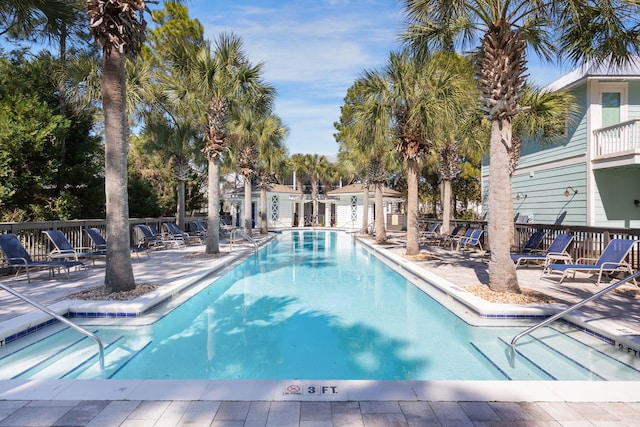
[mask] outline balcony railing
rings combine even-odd
[[[595,144],[595,158],[637,151],[636,152],[640,153],[640,119],[634,119],[610,126],[595,130],[594,132]]]

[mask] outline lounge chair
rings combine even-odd
[[[65,269],[69,280],[70,276],[69,270],[73,267],[79,267],[83,268],[86,266],[80,261],[51,260],[45,261],[34,261],[17,237],[15,234],[4,234],[0,236],[0,246],[8,264],[12,267],[16,269],[16,275],[19,273],[20,269],[24,269],[29,283],[30,283],[30,269],[48,269],[52,277],[55,273],[55,269]]]
[[[441,225],[441,223],[437,222],[431,224],[428,229],[424,230],[421,231],[419,237],[419,242],[420,244],[424,244],[432,240],[434,240],[439,236],[438,234],[438,230]]]
[[[600,284],[603,274],[610,274],[616,272],[623,272],[634,273],[631,267],[625,260],[628,254],[636,243],[636,240],[626,239],[612,239],[601,254],[598,259],[582,258],[576,260],[576,263],[570,264],[551,263],[545,266],[542,274],[550,274],[556,271],[562,273],[559,284],[571,273],[574,279],[577,271],[587,273],[597,274],[596,286]],[[589,261],[595,261],[588,265]]]
[[[439,246],[444,245],[448,243],[450,244],[453,240],[460,237],[459,235],[465,227],[464,225],[458,225],[448,234],[443,234],[438,237],[435,239],[435,243]]]
[[[451,249],[458,249],[461,241],[470,238],[473,233],[475,229],[473,228],[468,228],[462,236],[459,235],[454,237],[450,239]]]
[[[539,231],[531,234],[531,235],[520,252],[520,254],[536,253],[544,238],[547,233],[543,231]]]
[[[106,252],[107,248],[107,243],[105,238],[97,228],[86,228],[85,231],[91,240],[96,252]],[[130,247],[131,253],[136,255],[139,259],[139,254],[145,252],[149,257],[149,254],[146,248],[137,246]]]
[[[562,260],[567,263],[572,263],[573,261],[571,255],[566,251],[573,239],[573,235],[566,233],[561,233],[556,237],[544,253],[529,252],[527,253],[511,254],[511,258],[515,263],[517,267],[531,261],[537,262],[541,262],[545,264],[549,264],[553,261],[558,261]]]
[[[143,236],[143,238],[139,245],[148,248],[166,248],[169,244],[174,244],[179,247],[183,245],[183,241],[170,238],[168,238],[160,234],[154,233],[154,232],[151,226],[144,224],[137,224],[136,226]]]
[[[189,221],[188,224],[190,228],[190,232],[195,235],[201,238],[202,239],[206,238],[207,230],[207,229],[202,221]]]
[[[166,228],[169,235],[174,239],[183,240],[184,244],[186,244],[189,242],[199,243],[203,243],[201,237],[189,234],[185,232],[175,223],[164,223],[165,228]]]
[[[457,250],[464,249],[462,248],[469,249],[475,246],[482,252],[483,252],[481,237],[484,231],[483,229],[471,229],[472,231],[470,235],[466,237],[464,237],[458,241]]]
[[[95,266],[95,259],[105,259],[107,255],[103,252],[92,252],[84,249],[90,249],[88,248],[74,248],[67,239],[65,235],[59,230],[47,230],[43,232],[49,239],[55,248],[49,253],[49,259],[70,259],[78,262],[80,259],[91,260]]]

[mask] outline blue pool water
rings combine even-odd
[[[31,377],[181,379],[308,379],[451,380],[573,379],[587,380],[638,380],[640,373],[632,361],[616,361],[606,354],[613,346],[594,340],[585,346],[583,334],[560,325],[543,329],[521,340],[515,365],[508,362],[506,343],[523,328],[483,328],[470,326],[376,258],[347,234],[327,231],[296,231],[284,234],[257,254],[226,273],[203,290],[151,325],[130,327],[94,326],[96,333],[108,343],[105,370],[98,369],[90,357],[74,356],[77,365],[49,375],[46,367],[25,375]],[[38,345],[50,348],[51,344],[44,342]]]

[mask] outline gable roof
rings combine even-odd
[[[327,195],[352,194],[360,194],[364,192],[363,187],[361,183],[355,183],[353,184],[347,185],[327,192]],[[401,197],[402,195],[401,193],[395,190],[391,189],[387,187],[383,187],[383,197]],[[375,193],[370,188],[369,193]]]
[[[601,63],[597,63],[593,61],[588,62],[574,69],[570,72],[547,86],[545,90],[554,91],[568,89],[582,83],[590,78],[611,79],[640,79],[640,57],[634,55],[627,63],[620,66],[615,66],[609,62]]]

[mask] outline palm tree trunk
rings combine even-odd
[[[206,247],[205,252],[208,254],[216,254],[220,253],[219,246],[219,229],[220,225],[219,202],[220,197],[219,180],[219,167],[216,161],[209,158],[208,163],[208,227],[206,241]]]
[[[383,197],[382,190],[382,184],[375,184],[375,207],[376,211],[375,228],[375,239],[377,243],[386,242],[387,238],[385,226],[384,215]]]
[[[451,180],[447,179],[443,179],[443,184],[442,211],[443,209],[442,218],[442,227],[441,231],[443,234],[450,232],[451,206],[451,198],[452,193],[451,188]]]
[[[407,161],[407,222],[406,255],[417,255],[419,251],[418,211],[418,163],[416,159],[409,158]]]
[[[177,190],[177,222],[180,227],[184,230],[185,226],[185,181],[179,180]]]
[[[260,208],[261,234],[268,234],[267,219],[267,199],[266,188],[262,187],[260,191]]]
[[[250,236],[252,235],[252,204],[251,183],[251,179],[248,175],[244,175],[244,230],[247,235]]]
[[[108,54],[103,51],[103,78],[102,89],[105,130],[105,177],[107,249],[105,275],[105,287],[108,292],[127,291],[135,288],[135,281],[133,273],[131,258],[127,184],[127,162],[129,130],[126,115],[126,84],[124,62],[124,55],[114,49]]]
[[[363,186],[363,209],[362,226],[361,233],[368,234],[369,216],[369,190],[368,186]]]
[[[489,274],[489,285],[492,290],[502,292],[520,292],[515,266],[510,256],[511,226],[512,219],[511,196],[511,181],[509,173],[510,151],[512,132],[511,123],[507,120],[493,120],[492,125],[490,147],[490,166],[488,204],[493,209],[488,212],[488,238],[491,257],[488,268]]]

